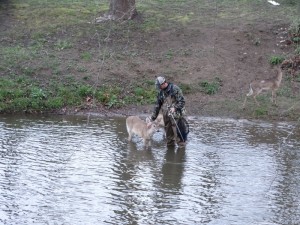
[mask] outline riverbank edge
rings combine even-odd
[[[129,105],[119,108],[109,109],[103,106],[99,106],[90,108],[80,109],[73,107],[67,107],[57,110],[45,112],[33,113],[16,113],[19,115],[37,115],[62,116],[69,116],[92,117],[106,118],[117,117],[126,117],[132,115],[136,115],[142,118],[149,116],[152,112],[153,108],[153,105]],[[298,118],[293,118],[286,116],[275,115],[269,116],[264,116],[258,117],[251,115],[247,114],[248,111],[241,110],[236,112],[228,111],[224,111],[220,112],[212,109],[204,111],[199,108],[199,111],[195,110],[188,111],[186,118],[198,118],[202,117],[209,118],[217,118],[239,120],[257,121],[272,122],[290,122],[295,123],[300,121],[300,117]]]

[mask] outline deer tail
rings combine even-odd
[[[247,95],[248,97],[252,95],[253,93],[253,89],[251,83],[249,86],[249,93]]]

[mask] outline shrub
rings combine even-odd
[[[44,109],[44,101],[40,99],[31,99],[30,102],[29,108],[35,110],[40,110]]]
[[[121,105],[121,101],[118,99],[120,99],[121,91],[122,89],[119,87],[103,87],[98,90],[97,90],[95,94],[95,98],[101,103],[105,104],[106,105],[110,108],[112,107]]]
[[[144,83],[149,86],[154,86],[155,85],[155,81],[153,80],[145,80]]]
[[[19,111],[26,110],[29,106],[30,108],[30,99],[25,97],[20,97],[22,98],[15,98],[11,103],[13,104],[11,104],[14,110],[15,111]]]
[[[202,90],[200,90],[206,94],[211,95],[212,95],[217,93],[222,83],[221,79],[217,77],[214,79],[216,80],[211,82],[205,81],[200,82],[200,86]]]
[[[43,89],[36,87],[32,87],[30,97],[34,99],[41,99],[39,100],[46,98],[46,94],[43,90]]]
[[[135,102],[144,103],[151,103],[155,102],[156,96],[156,92],[154,88],[146,88],[138,87],[134,89],[135,101]]]
[[[111,95],[111,96],[107,104],[108,108],[117,107],[119,106],[119,102],[117,96],[115,95]]]
[[[282,56],[271,56],[270,60],[269,61],[272,65],[276,65],[281,64],[284,60],[285,58]]]
[[[179,86],[184,94],[190,94],[192,91],[192,89],[190,85],[186,84],[180,84]]]
[[[12,97],[13,96],[11,91],[6,89],[0,89],[0,101],[4,101],[8,99],[11,99]]]
[[[101,103],[107,103],[109,100],[109,94],[108,92],[107,94],[105,90],[98,90],[95,95],[96,99]]]
[[[258,116],[263,116],[268,115],[268,110],[265,108],[259,108],[255,110],[255,115]]]
[[[300,37],[293,37],[292,40],[294,43],[300,43]]]
[[[64,104],[69,105],[73,105],[80,104],[82,98],[80,97],[76,91],[75,87],[59,86],[58,89],[56,96],[59,96],[64,100]]]
[[[145,92],[143,88],[139,87],[137,87],[137,89],[136,87],[134,91],[135,95],[139,96],[143,96],[143,95]]]
[[[64,103],[64,102],[62,97],[56,97],[48,99],[45,103],[46,108],[53,109],[57,109],[63,107]]]
[[[86,61],[88,61],[92,59],[92,54],[89,52],[83,52],[80,57],[82,57],[80,58]]]
[[[79,96],[83,97],[92,96],[93,94],[93,88],[91,86],[83,85],[79,87],[78,90]]]

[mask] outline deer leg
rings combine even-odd
[[[261,106],[260,105],[257,100],[256,97],[261,93],[263,89],[258,89],[260,90],[255,90],[253,96],[254,99],[257,106]]]
[[[129,131],[128,141],[131,141],[132,137],[132,133],[130,132]]]
[[[150,139],[144,139],[144,147],[145,147],[148,148],[146,147],[151,147],[151,143]]]
[[[276,95],[275,91],[272,91],[272,102],[276,105],[277,105],[276,96]]]
[[[246,95],[243,105],[243,109],[245,109],[246,101],[247,101],[247,97]]]
[[[253,97],[257,106],[261,105],[259,104],[256,98],[257,95],[254,95]]]

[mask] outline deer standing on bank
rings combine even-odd
[[[150,147],[151,145],[151,139],[153,135],[157,130],[157,126],[158,126],[157,122],[152,122],[147,119],[146,122],[136,116],[129,116],[126,120],[126,126],[128,134],[129,134],[128,139],[130,141],[132,140],[132,136],[135,134],[142,138],[144,142],[144,146],[146,147]]]
[[[256,81],[251,82],[249,86],[250,86],[249,92],[246,96],[244,101],[243,108],[245,108],[247,97],[252,96],[253,96],[254,99],[256,104],[259,106],[259,104],[257,101],[256,96],[265,90],[271,90],[272,92],[272,102],[276,104],[276,92],[280,86],[282,79],[283,72],[282,72],[281,68],[277,68],[277,75],[273,78],[268,79],[264,80]]]

